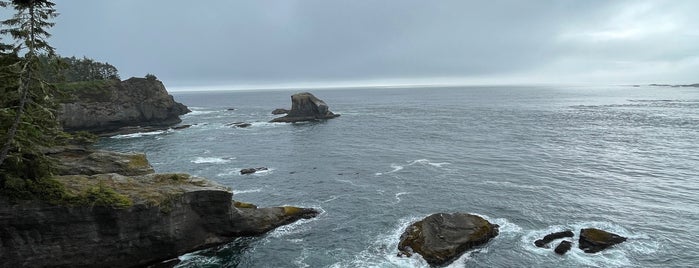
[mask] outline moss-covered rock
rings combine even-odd
[[[452,262],[466,251],[483,244],[487,242],[498,234],[498,226],[490,223],[486,220],[479,216],[465,213],[437,213],[429,216],[408,226],[400,238],[398,248],[400,252],[399,255],[410,256],[414,253],[419,253],[430,265],[446,265]]]
[[[622,243],[627,240],[627,238],[602,230],[594,228],[588,228],[580,230],[579,244],[579,248],[588,253],[595,253],[603,250],[616,244]]]

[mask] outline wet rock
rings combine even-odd
[[[233,122],[235,123],[230,123],[225,126],[228,126],[240,128],[245,128],[253,125],[251,123],[241,122]]]
[[[271,113],[274,115],[285,114],[289,113],[289,110],[287,109],[280,108],[273,110]]]
[[[192,126],[193,125],[187,124],[185,125],[181,125],[172,127],[173,130],[179,130],[188,128]]]
[[[552,241],[558,239],[568,237],[573,237],[574,233],[570,230],[566,230],[566,231],[552,233],[547,235],[542,239],[537,240],[533,243],[538,247],[546,247],[547,244]]]
[[[562,241],[554,250],[554,252],[560,255],[564,255],[567,252],[572,248],[572,242],[565,240],[567,241]]]
[[[588,228],[584,229],[581,229],[580,233],[579,244],[579,248],[588,253],[595,253],[603,250],[609,247],[623,242],[627,240],[627,238],[609,232],[594,228]]]
[[[249,168],[241,169],[240,173],[242,174],[240,175],[246,175],[255,173],[259,171],[269,170],[265,167],[259,167],[257,168]]]
[[[291,96],[292,103],[292,107],[286,116],[273,119],[271,122],[285,122],[289,123],[307,121],[311,121],[321,119],[328,119],[340,116],[331,112],[327,104],[310,93],[305,92],[303,93],[298,93]]]
[[[401,236],[398,248],[400,252],[398,256],[410,256],[414,253],[418,253],[431,265],[446,265],[452,262],[465,252],[477,246],[484,244],[494,237],[498,235],[498,225],[492,224],[486,220],[479,216],[465,213],[437,213],[429,216],[421,220],[410,225]]]
[[[225,110],[229,111],[234,111],[238,109],[235,108],[229,108]]]

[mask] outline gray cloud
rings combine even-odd
[[[699,66],[699,22],[691,13],[699,8],[699,2],[693,1],[375,1],[207,1],[203,4],[190,1],[72,1],[58,1],[57,8],[60,13],[51,42],[62,55],[84,55],[116,65],[125,77],[154,73],[168,85],[181,86],[216,84],[280,84],[392,80],[437,82],[441,79],[488,82],[600,82],[607,83],[644,82],[696,82],[695,72]]]

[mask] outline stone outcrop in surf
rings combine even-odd
[[[291,96],[292,103],[292,107],[286,116],[273,119],[271,122],[285,122],[289,123],[306,121],[310,121],[322,119],[328,119],[340,116],[331,112],[327,104],[310,93],[305,92],[303,93],[298,93]]]
[[[410,256],[414,253],[418,253],[431,265],[446,265],[452,262],[465,252],[477,246],[484,244],[497,235],[499,226],[491,223],[479,216],[465,213],[437,213],[429,216],[408,226],[400,238],[398,248],[400,252],[399,255]]]
[[[578,243],[579,248],[588,253],[595,253],[603,250],[616,244],[622,243],[627,240],[627,238],[602,230],[594,228],[586,228],[580,230],[580,235]]]
[[[538,247],[546,247],[551,241],[562,238],[569,237],[573,237],[574,233],[570,230],[566,230],[566,231],[557,232],[546,235],[544,238],[537,240],[533,243]]]
[[[179,116],[191,112],[186,106],[175,101],[172,95],[169,95],[161,81],[155,79],[139,78],[134,77],[123,81],[113,80],[107,80],[96,83],[78,83],[67,85],[65,91],[68,96],[61,99],[60,108],[58,114],[59,121],[66,131],[88,131],[96,133],[115,132],[124,127],[150,127],[151,131],[154,127],[165,128],[181,122]]]
[[[0,258],[4,267],[79,267],[83,266],[118,267],[133,267],[153,264],[176,257],[184,253],[217,245],[231,241],[236,237],[260,235],[275,228],[298,220],[315,217],[319,211],[310,208],[286,207],[259,208],[255,205],[234,201],[230,189],[205,179],[185,174],[155,174],[143,154],[117,153],[74,148],[52,150],[51,156],[64,164],[58,169],[60,174],[51,179],[65,188],[65,195],[88,197],[81,199],[89,203],[69,204],[49,203],[36,200],[10,200],[0,196]]]

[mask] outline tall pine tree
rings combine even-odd
[[[54,55],[54,49],[48,44],[47,39],[51,35],[46,31],[55,24],[50,21],[58,15],[53,7],[55,3],[45,0],[14,0],[10,2],[0,2],[2,7],[13,7],[16,12],[13,17],[2,22],[3,28],[0,33],[14,39],[15,43],[10,46],[4,45],[0,61],[0,93],[3,97],[0,105],[0,189],[9,177],[33,180],[37,180],[50,174],[49,162],[41,150],[52,145],[60,130],[54,114],[55,108],[52,86],[44,81],[40,75],[40,67],[39,54]]]

